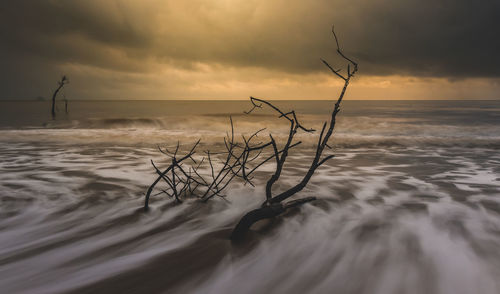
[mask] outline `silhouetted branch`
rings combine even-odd
[[[158,146],[158,150],[170,159],[170,164],[162,173],[152,161],[152,164],[158,176],[148,189],[146,193],[144,209],[148,210],[150,197],[153,190],[162,179],[167,184],[168,188],[161,193],[173,198],[180,203],[184,197],[191,196],[195,196],[204,202],[216,196],[222,197],[226,196],[222,193],[236,177],[251,185],[253,185],[249,176],[257,167],[249,167],[249,164],[258,159],[261,154],[263,149],[270,145],[270,143],[258,143],[254,144],[253,142],[264,129],[261,129],[251,134],[248,138],[242,136],[243,142],[236,142],[232,118],[230,118],[231,132],[224,139],[225,152],[219,152],[215,153],[207,150],[199,162],[193,157],[200,142],[199,140],[194,145],[188,153],[181,157],[181,147],[179,141],[172,151],[167,148],[162,148]],[[196,165],[189,165],[189,172],[182,166],[188,158]],[[207,174],[200,173],[203,164]],[[248,169],[251,173],[246,173]]]
[[[287,119],[289,126],[288,137],[284,143],[277,142],[273,135],[269,133],[269,141],[254,143],[259,134],[266,129],[261,129],[247,136],[242,135],[240,141],[236,140],[233,121],[230,116],[231,132],[226,134],[223,140],[224,151],[219,152],[205,151],[199,162],[193,157],[200,142],[199,139],[184,156],[178,141],[174,151],[158,147],[159,151],[170,159],[170,164],[162,171],[151,161],[157,175],[156,179],[147,190],[144,207],[147,211],[152,192],[161,180],[168,186],[155,196],[163,194],[175,199],[179,203],[188,196],[193,196],[204,202],[216,196],[225,199],[223,192],[235,178],[254,186],[252,174],[269,161],[275,159],[275,171],[266,182],[265,191],[265,200],[260,207],[249,212],[242,217],[232,232],[231,239],[236,240],[243,238],[252,225],[259,220],[276,217],[290,209],[315,200],[315,197],[306,197],[284,202],[288,199],[303,190],[307,185],[318,167],[335,157],[331,155],[323,155],[325,148],[332,149],[328,143],[333,133],[336,122],[336,117],[350,81],[358,70],[358,64],[344,54],[341,49],[336,34],[332,26],[332,32],[337,48],[336,52],[348,63],[345,75],[340,73],[341,69],[335,70],[326,60],[320,59],[334,75],[344,81],[343,88],[332,109],[329,121],[324,123],[319,134],[314,155],[308,169],[298,183],[283,191],[273,194],[273,186],[279,181],[282,174],[291,149],[302,143],[294,140],[298,131],[313,133],[314,129],[305,127],[299,120],[294,110],[283,111],[272,103],[263,99],[250,97],[252,108],[244,113],[251,114],[257,109],[267,107],[277,113],[279,118]],[[261,159],[264,149],[271,147],[271,155],[267,154]]]
[[[68,114],[68,101],[65,97],[64,99],[65,105],[65,113]]]
[[[329,155],[323,157],[323,152],[325,148],[331,148],[328,143],[336,124],[336,116],[340,110],[340,105],[343,99],[350,80],[358,70],[358,64],[351,59],[345,56],[340,47],[338,39],[333,27],[332,31],[337,47],[337,53],[344,59],[348,61],[347,72],[346,76],[340,74],[341,69],[335,70],[329,63],[322,59],[321,60],[331,71],[335,75],[345,81],[344,85],[331,113],[330,122],[324,123],[319,136],[314,157],[308,170],[300,182],[275,196],[272,195],[272,187],[279,179],[281,174],[295,135],[298,129],[308,132],[312,132],[315,130],[305,128],[300,124],[294,111],[284,112],[271,103],[262,99],[251,97],[252,109],[246,112],[248,114],[252,113],[256,108],[261,108],[265,105],[277,112],[291,123],[288,138],[282,150],[279,150],[275,141],[271,135],[270,136],[276,162],[276,168],[274,173],[269,179],[266,184],[266,199],[260,208],[251,211],[242,217],[230,236],[232,240],[237,240],[241,239],[254,223],[262,219],[275,217],[281,214],[291,207],[295,207],[314,200],[314,196],[291,201],[284,204],[282,202],[298,193],[305,188],[316,170],[319,167],[335,156]]]
[[[54,92],[52,96],[52,104],[51,111],[52,119],[55,119],[56,115],[56,111],[55,106],[56,97],[59,92],[64,86],[65,85],[69,83],[69,81],[65,75],[64,75],[58,83],[58,86]],[[66,103],[66,113],[67,111],[67,101]]]

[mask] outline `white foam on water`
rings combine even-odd
[[[345,128],[334,135],[337,145],[332,152],[338,156],[319,169],[301,196],[318,196],[318,201],[302,206],[299,211],[282,217],[268,233],[250,232],[259,236],[254,246],[242,254],[225,239],[222,257],[199,271],[184,274],[190,277],[166,289],[182,293],[454,293],[500,293],[500,265],[500,187],[497,151],[492,146],[500,145],[495,126],[491,126],[492,136],[476,128],[444,128],[450,135],[444,137],[440,131],[411,126],[412,136],[404,126],[393,121],[375,135],[369,132],[384,126],[383,120],[343,120]],[[62,293],[105,282],[153,264],[159,258],[178,253],[189,259],[189,248],[211,240],[211,234],[227,235],[243,214],[260,205],[264,199],[264,175],[256,177],[257,188],[235,184],[227,190],[227,201],[215,198],[206,206],[191,200],[179,205],[171,205],[172,200],[160,195],[152,196],[150,213],[140,213],[146,188],[156,178],[149,159],[163,166],[166,160],[156,149],[156,144],[172,146],[179,140],[186,149],[201,136],[205,145],[215,147],[227,130],[227,119],[213,117],[196,121],[179,131],[162,121],[122,120],[108,122],[112,127],[82,125],[79,121],[73,129],[42,129],[0,130],[0,202],[0,288],[7,293]],[[310,164],[310,151],[318,135],[306,135],[298,137],[305,142],[292,153],[277,189],[283,189],[297,183]],[[263,122],[239,123],[243,132],[268,123],[269,117]],[[216,127],[212,130],[195,129],[208,121]],[[270,173],[275,168],[271,162],[260,171]],[[277,130],[276,138],[286,137],[286,128]],[[317,117],[310,116],[311,123],[321,122]],[[361,128],[359,134],[348,131]],[[166,260],[165,271],[171,270]],[[191,260],[195,265],[202,260]]]

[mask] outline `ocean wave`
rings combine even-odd
[[[41,126],[41,128],[54,129],[109,129],[132,128],[158,128],[160,129],[165,127],[164,121],[159,118],[131,117],[116,117],[114,118],[99,118],[77,119],[70,120],[66,119],[44,122]],[[39,129],[40,126],[31,126],[24,129]]]
[[[212,146],[216,148],[223,148],[223,138],[228,133],[222,129],[218,130],[174,130],[134,128],[123,128],[119,129],[39,129],[17,130],[0,130],[1,142],[51,143],[65,145],[82,144],[100,144],[132,146],[137,145],[143,146],[174,145],[179,141],[183,145],[189,145],[200,139],[203,145],[208,148]],[[407,135],[371,135],[336,133],[330,140],[330,145],[339,148],[379,148],[402,147],[453,147],[476,148],[500,148],[500,136],[465,136]],[[295,139],[302,142],[299,148],[312,148],[317,144],[318,134],[298,134]],[[287,136],[286,132],[272,132],[274,138],[279,142],[284,142]],[[265,131],[256,139],[260,142],[267,141],[269,132]],[[236,138],[250,133],[235,132]]]
[[[289,131],[288,121],[269,114],[251,115],[217,113],[204,115],[172,115],[160,117],[91,117],[83,119],[50,121],[41,127],[6,129],[0,130],[1,142],[50,142],[68,144],[90,143],[97,144],[152,145],[176,144],[178,140],[187,145],[199,139],[208,146],[222,144],[224,136],[231,132],[231,121],[236,137],[248,136],[257,130],[264,129],[259,135],[258,140],[267,141],[270,133],[280,142],[285,141]],[[500,125],[487,123],[466,125],[447,122],[438,123],[416,118],[377,118],[362,116],[354,117],[339,117],[330,144],[342,148],[377,148],[400,147],[451,147],[480,148],[500,148]],[[301,124],[309,128],[320,129],[326,118],[322,115],[308,115],[300,115]],[[298,132],[295,140],[303,142],[301,146],[312,147],[317,143],[319,132],[310,133]]]
[[[352,135],[340,136],[339,135],[333,144],[344,148],[358,148],[381,147],[453,147],[476,148],[500,148],[500,137],[451,137],[423,136],[372,136]]]
[[[89,120],[89,124],[91,128],[111,128],[144,127],[154,127],[163,128],[164,126],[162,119],[148,118],[103,118],[101,119],[95,119]]]

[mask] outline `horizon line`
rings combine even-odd
[[[251,98],[243,98],[221,99],[217,98],[187,99],[117,99],[113,98],[97,99],[68,99],[68,101],[125,101],[247,101]],[[344,99],[344,101],[500,101],[500,98],[494,99],[445,99],[441,98],[439,99]],[[0,98],[0,102],[25,102],[29,101],[36,102],[50,102],[52,99],[43,99],[43,100],[35,98],[6,99]],[[265,100],[274,101],[333,101],[338,98],[324,99],[297,99],[269,98]],[[63,100],[57,99],[61,101]]]

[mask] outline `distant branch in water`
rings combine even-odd
[[[65,113],[68,114],[68,101],[65,97],[64,99],[65,107]]]
[[[58,86],[54,92],[52,96],[52,104],[51,111],[52,119],[55,119],[56,115],[56,111],[55,106],[56,98],[59,92],[65,85],[69,83],[69,82],[68,78],[64,75],[58,83]],[[66,105],[66,113],[67,111],[67,103]]]

